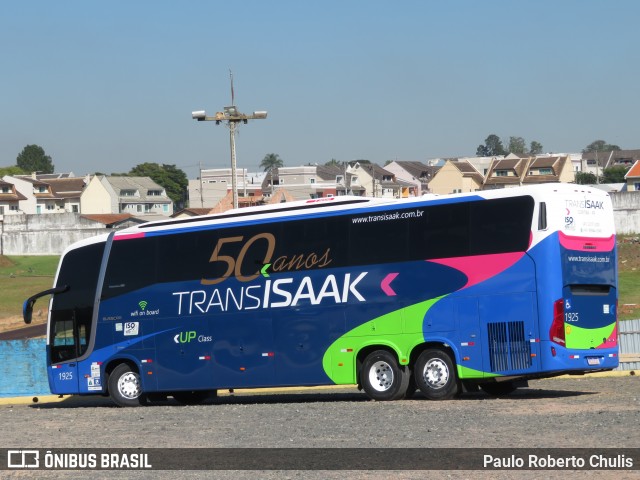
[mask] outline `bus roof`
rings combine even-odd
[[[125,235],[130,236],[146,232],[205,227],[209,225],[222,225],[258,221],[266,221],[281,218],[289,218],[314,214],[322,215],[340,211],[349,211],[367,209],[373,207],[383,209],[406,206],[445,203],[460,201],[510,197],[521,195],[530,195],[539,202],[546,198],[581,195],[608,197],[607,193],[594,187],[572,184],[554,183],[548,184],[444,195],[427,194],[421,197],[413,197],[401,199],[390,199],[350,196],[328,197],[230,210],[223,213],[198,216],[182,219],[168,219],[141,224],[116,232],[116,237]]]

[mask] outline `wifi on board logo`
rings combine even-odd
[[[160,309],[152,310],[147,308],[149,304],[147,300],[140,300],[137,305],[140,308],[130,313],[130,317],[149,316],[157,315],[160,313]]]

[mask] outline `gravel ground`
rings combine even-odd
[[[632,448],[640,446],[640,377],[620,377],[588,377],[539,380],[505,398],[490,397],[483,393],[467,394],[458,400],[438,402],[427,401],[418,394],[413,399],[393,402],[373,402],[355,389],[342,389],[223,395],[201,406],[179,406],[171,401],[143,408],[125,409],[114,407],[107,398],[73,397],[60,402],[0,406],[0,417],[3,429],[0,446],[6,448],[30,448],[91,447],[95,448],[186,447],[387,447],[569,448]],[[183,478],[426,478],[425,472],[308,472],[302,471],[268,472],[192,472],[178,474]],[[568,472],[493,472],[480,472],[482,478],[563,478]],[[174,478],[178,472],[93,472],[91,478]],[[576,473],[586,478],[640,478],[640,472],[585,471]],[[428,473],[430,478],[477,478],[476,472],[437,471]],[[37,478],[57,478],[63,473],[38,471]],[[19,479],[37,472],[8,472]],[[79,472],[67,472],[65,478],[86,478]]]

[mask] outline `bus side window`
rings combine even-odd
[[[547,217],[546,204],[545,202],[541,202],[539,206],[538,228],[538,230],[546,230],[547,228]]]

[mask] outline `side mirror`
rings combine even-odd
[[[46,290],[30,297],[23,303],[23,319],[26,324],[30,324],[32,320],[33,307],[36,301],[40,298],[47,295],[51,295],[65,292],[70,289],[68,285],[61,286]]]

